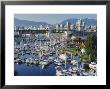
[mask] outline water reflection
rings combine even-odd
[[[28,64],[20,64],[20,65],[15,63],[14,66],[15,66],[15,70],[16,70],[14,75],[17,76],[55,76],[56,72],[55,69],[55,65],[51,64],[47,66],[46,66],[42,69],[43,68],[39,65],[34,65],[30,64],[32,65]]]

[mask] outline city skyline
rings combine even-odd
[[[61,22],[65,20],[66,19],[75,18],[79,19],[82,18],[80,19],[84,18],[95,19],[97,19],[97,15],[95,14],[15,14],[14,17],[15,18],[22,20],[25,20],[39,22],[46,22],[50,24],[56,24]]]

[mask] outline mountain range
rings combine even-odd
[[[37,22],[33,21],[23,20],[15,18],[14,19],[14,25],[17,26],[15,25],[20,26],[18,25],[22,26],[21,25],[27,26],[31,25],[32,26],[41,26],[39,25],[47,26],[48,24],[49,27],[53,25],[54,24],[49,24],[46,22]],[[81,20],[84,22],[85,22],[86,25],[97,25],[97,21],[98,20],[94,19],[85,18]],[[66,24],[67,21],[72,24],[75,24],[76,23],[78,19],[76,18],[69,18],[71,19],[67,19],[59,23],[60,24],[64,24],[62,25]]]
[[[51,25],[45,22],[38,22],[26,20],[22,20],[20,19],[14,18],[14,25],[17,26],[15,25],[19,26],[24,25],[25,26],[29,26],[29,25],[33,26],[37,26],[41,25],[46,26],[47,25],[51,26]]]

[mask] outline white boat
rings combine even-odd
[[[59,62],[58,61],[57,65],[60,66],[63,64]]]
[[[60,62],[58,59],[57,59],[55,59],[54,62],[56,65],[61,63]]]
[[[56,70],[56,76],[62,76],[64,74],[60,71]]]
[[[77,71],[77,67],[73,67],[71,72],[76,73]]]
[[[34,64],[39,64],[39,60],[37,59],[35,59],[34,62]]]
[[[68,71],[66,69],[62,69],[62,72],[66,73]]]
[[[72,65],[76,65],[77,64],[76,60],[73,60],[71,61]]]
[[[25,62],[28,63],[31,61],[28,59],[27,58]]]
[[[42,70],[43,69],[45,65],[41,65]]]
[[[44,61],[40,61],[39,64],[42,65],[47,65],[49,62],[46,60],[42,60]]]
[[[71,67],[67,70],[70,72],[74,71],[73,70]]]

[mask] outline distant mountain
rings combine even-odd
[[[97,25],[97,21],[98,20],[94,19],[85,18],[81,20],[84,22],[85,22],[86,25]],[[66,22],[68,22],[74,24],[76,23],[78,19],[74,18],[69,18],[71,19],[67,19],[61,22],[60,24],[66,24]]]
[[[75,19],[70,18],[68,19],[67,19],[61,22],[62,23],[59,23],[64,25],[68,22],[72,24],[75,24],[78,19],[73,18]]]
[[[21,25],[30,26],[28,25],[35,26],[41,26],[39,25],[47,26],[48,24],[49,27],[53,27],[53,25],[51,24],[49,24],[45,22],[37,22],[33,21],[23,20],[15,18],[14,19],[14,25]],[[98,20],[94,19],[85,18],[81,20],[84,22],[85,22],[86,25],[97,25],[97,21]],[[76,18],[69,18],[71,19],[67,19],[63,21],[60,23],[58,24],[63,24],[64,25],[68,22],[72,24],[75,24],[76,23],[78,19]]]
[[[21,20],[16,18],[14,18],[14,25],[23,25],[27,26],[31,25],[32,26],[37,26],[41,25],[46,26],[46,25],[51,26],[51,25],[45,22],[38,22],[25,20]]]

